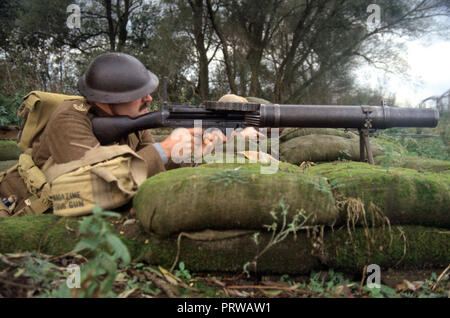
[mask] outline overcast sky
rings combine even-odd
[[[440,95],[450,89],[450,41],[441,39],[426,39],[407,42],[407,51],[403,54],[410,67],[410,73],[411,79],[409,82],[400,76],[392,75],[368,66],[363,67],[359,72],[358,79],[362,85],[368,85],[375,89],[381,83],[385,82],[386,89],[396,95],[396,104],[400,106],[415,107],[423,100],[431,96]]]

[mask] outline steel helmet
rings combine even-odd
[[[78,90],[86,99],[94,102],[109,103],[113,104],[133,101],[143,97],[151,93],[157,88],[159,81],[156,75],[151,72],[136,58],[127,54],[121,53],[105,53],[96,57],[89,65],[85,73],[78,81]]]

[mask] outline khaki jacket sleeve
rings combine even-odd
[[[154,139],[149,130],[145,130],[141,132],[140,139],[141,141],[137,149],[141,149],[141,148],[151,144],[155,143]],[[168,170],[174,169],[182,167],[182,166],[183,165],[174,163],[170,158],[165,166],[165,169]],[[158,157],[160,158],[159,154],[157,152]]]

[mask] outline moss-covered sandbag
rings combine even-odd
[[[409,156],[396,156],[392,162],[391,166],[412,169],[422,172],[449,173],[450,173],[450,161],[439,160],[430,158],[419,157]],[[378,156],[374,158],[375,164],[380,165],[384,164],[391,159],[384,156]]]
[[[355,133],[350,131],[346,131],[342,129],[324,128],[285,128],[280,135],[280,142],[285,142],[291,139],[308,135],[329,135],[343,137],[349,139],[355,139],[360,137]]]
[[[305,161],[319,162],[339,160],[339,159],[354,160],[360,160],[359,139],[357,138],[351,138],[329,135],[305,135],[307,136],[296,137],[285,142],[280,145],[280,159],[289,163],[298,165]],[[374,156],[383,154],[382,147],[374,142],[371,142],[372,150]]]
[[[314,175],[321,174],[333,183],[334,191],[346,197],[361,198],[367,210],[372,202],[390,220],[391,224],[406,224],[423,225],[450,228],[450,179],[447,174],[429,173],[431,172],[421,173],[415,170],[402,168],[390,168],[389,171],[379,166],[356,162],[338,162],[317,165],[308,169],[306,173]]]
[[[22,152],[22,150],[18,147],[17,142],[9,140],[1,140],[0,143],[0,161],[15,160],[17,160]]]
[[[16,164],[17,164],[18,160],[9,160],[5,161],[0,161],[0,171],[5,171],[12,167]]]
[[[26,252],[35,251],[50,255],[60,255],[68,252],[73,249],[80,239],[78,230],[80,218],[64,218],[51,214],[45,214],[41,215],[32,215],[15,218],[0,218],[0,253]],[[141,258],[147,249],[147,247],[142,236],[136,235],[133,232],[132,238],[121,237],[123,242],[128,248],[132,257],[136,259]]]
[[[277,172],[272,174],[261,174],[261,170],[265,167],[260,164],[234,165],[225,165],[221,167],[216,164],[208,164],[195,168],[188,168],[176,169],[158,174],[146,180],[140,187],[133,201],[133,205],[139,219],[148,231],[163,236],[181,232],[209,229],[221,230],[228,229],[260,229],[273,223],[273,218],[270,213],[271,209],[283,199],[290,207],[290,217],[298,210],[303,209],[311,216],[309,220],[310,224],[330,225],[334,223],[337,213],[332,201],[329,191],[322,191],[316,187],[316,183],[328,186],[321,178],[303,175],[300,169],[284,163],[278,166]]]
[[[385,269],[394,267],[399,268],[415,268],[447,266],[450,261],[450,240],[448,232],[440,229],[417,226],[401,226],[388,229],[378,228],[371,230],[369,237],[363,228],[355,228],[350,236],[345,228],[333,231],[326,231],[323,236],[316,236],[303,232],[297,233],[296,238],[291,235],[281,242],[271,247],[257,260],[257,271],[266,274],[303,274],[326,267],[338,270],[361,273],[365,265],[375,263]],[[179,250],[176,238],[161,239],[155,236],[151,236],[150,243],[150,250],[147,260],[152,264],[170,267],[177,258],[177,252],[179,252],[178,260],[184,262],[186,267],[194,271],[225,271],[240,272],[245,264],[253,259],[270,241],[271,233],[260,232],[258,247],[251,234],[243,235],[228,239],[213,241],[207,241],[197,240],[181,237]]]
[[[257,269],[258,273],[291,274],[302,274],[328,267],[343,271],[361,273],[365,264],[377,263],[384,270],[392,267],[404,269],[447,266],[450,261],[450,241],[448,232],[443,229],[415,226],[394,226],[391,230],[379,228],[372,230],[368,233],[362,228],[357,228],[349,234],[346,228],[325,231],[322,236],[319,231],[297,232],[296,239],[291,235],[279,243],[271,247],[257,260]],[[219,240],[200,240],[196,237],[182,236],[179,241],[177,236],[163,239],[143,232],[125,230],[122,240],[127,246],[133,259],[146,260],[148,263],[170,268],[179,254],[178,261],[183,261],[190,271],[241,272],[245,264],[253,259],[268,243],[272,234],[265,231],[260,233],[258,246],[256,245],[252,234],[245,234]],[[62,218],[52,215],[35,215],[0,220],[0,253],[24,252],[37,250],[48,255],[60,255],[71,251],[79,240],[77,219]],[[218,233],[225,237],[226,232]]]

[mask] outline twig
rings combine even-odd
[[[437,289],[438,284],[442,278],[443,278],[446,273],[450,268],[450,264],[439,276],[434,284],[433,283],[432,291],[435,291],[436,287]]]
[[[362,290],[366,276],[367,266],[368,265],[364,265],[362,278],[360,284],[360,290]]]
[[[0,253],[0,261],[1,261],[5,264],[12,267],[16,267],[20,265],[14,263],[14,262],[9,261],[7,257]]]
[[[5,281],[1,279],[0,278],[0,283],[7,285],[15,286],[18,287],[26,289],[28,289],[31,287],[23,284],[13,282]]]
[[[400,264],[403,260],[406,254],[406,250],[407,242],[406,236],[402,228],[403,227],[398,227],[398,229],[400,232],[400,234],[404,241],[404,247],[403,245],[404,249],[403,254],[401,258],[394,266],[395,267]]]
[[[155,284],[155,285],[163,290],[169,298],[176,298],[175,294],[173,292],[170,287],[170,285],[161,279],[160,279],[153,273],[149,273],[145,272],[144,274],[146,278]]]
[[[274,290],[294,290],[298,288],[299,286],[300,285],[295,285],[288,287],[289,286],[284,287],[280,286],[273,286],[253,285],[235,285],[233,286],[228,286],[225,288],[230,289],[255,289]]]

